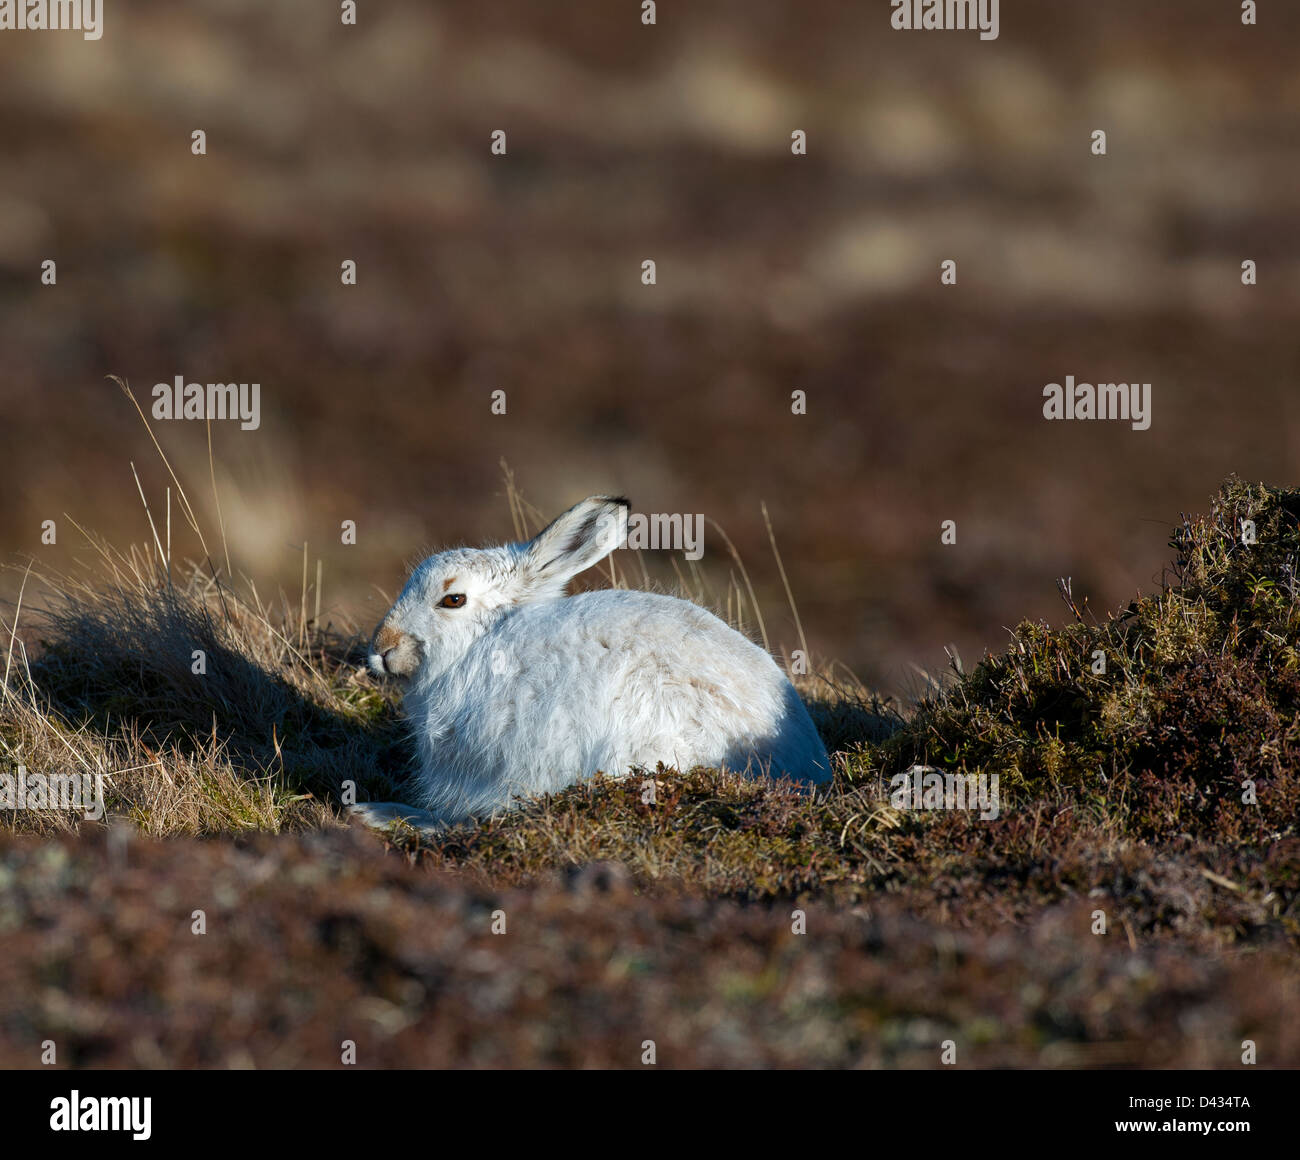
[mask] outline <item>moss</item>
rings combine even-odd
[[[1300,589],[1295,572],[1300,555],[1300,490],[1271,488],[1231,478],[1226,481],[1208,516],[1183,522],[1170,541],[1178,553],[1162,589],[1097,624],[1020,624],[1005,652],[986,659],[942,696],[923,703],[907,723],[879,747],[879,764],[886,774],[919,762],[971,772],[997,773],[1025,798],[1068,788],[1098,794],[1117,804],[1134,837],[1226,833],[1264,844],[1293,831],[1300,812],[1300,786],[1295,771],[1300,752],[1300,687],[1295,639],[1300,625]]]

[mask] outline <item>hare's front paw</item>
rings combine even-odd
[[[349,820],[362,823],[374,829],[384,830],[397,823],[404,823],[421,832],[432,833],[443,828],[443,823],[433,814],[428,811],[396,803],[380,803],[371,802],[356,804],[348,809]]]

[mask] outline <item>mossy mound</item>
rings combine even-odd
[[[1060,629],[1022,622],[1006,652],[988,657],[942,696],[924,702],[910,721],[877,749],[862,751],[872,768],[890,773],[918,762],[967,773],[996,773],[1012,795],[1036,797],[1065,791],[1121,816],[1128,836],[1167,839],[1186,835],[1253,844],[1270,842],[1295,831],[1300,805],[1300,659],[1296,646],[1300,620],[1300,489],[1271,488],[1229,477],[1207,516],[1184,520],[1170,543],[1178,554],[1159,593],[1140,598],[1101,623],[1077,622]]]

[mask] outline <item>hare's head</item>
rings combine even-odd
[[[570,508],[530,541],[479,549],[455,548],[429,557],[414,570],[400,596],[375,631],[367,663],[374,673],[410,677],[425,665],[439,673],[461,656],[498,619],[515,606],[563,598],[568,580],[605,557],[625,540],[628,500],[595,495]]]

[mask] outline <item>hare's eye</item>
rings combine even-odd
[[[449,608],[459,608],[465,605],[466,599],[465,594],[448,594],[441,599],[440,603],[440,607]]]

